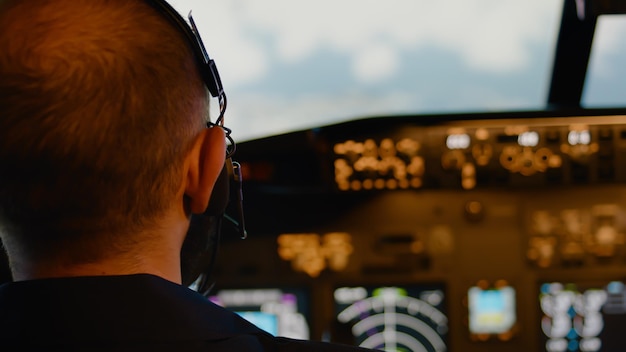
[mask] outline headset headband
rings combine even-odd
[[[202,78],[206,85],[212,97],[221,98],[224,94],[222,83],[214,61],[209,56],[203,43],[196,26],[190,13],[188,17],[189,24],[184,19],[170,4],[163,0],[145,0],[152,6],[166,17],[172,24],[176,26],[185,37],[191,48],[201,74]]]

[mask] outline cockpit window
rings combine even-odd
[[[546,104],[554,52],[563,5],[562,0],[496,0],[391,0],[387,1],[337,0],[298,1],[284,0],[246,0],[204,3],[196,0],[178,0],[171,3],[183,13],[193,9],[197,24],[219,67],[224,84],[229,93],[229,120],[236,139],[240,141],[350,120],[383,115],[542,109]]]
[[[582,105],[589,108],[602,107],[623,107],[626,103],[626,68],[624,64],[626,57],[626,16],[622,15],[605,15],[599,17],[596,27],[582,100]]]

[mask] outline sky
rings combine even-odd
[[[217,64],[228,98],[226,126],[232,129],[235,140],[243,141],[355,119],[386,115],[542,109],[545,105],[554,47],[557,38],[563,0],[311,0],[170,0],[171,4],[185,16],[191,9],[208,51]],[[620,41],[626,34],[626,28],[621,21],[602,21],[598,26],[604,33],[601,39],[594,42],[594,50],[601,53],[592,57],[592,68],[596,71],[584,98],[592,105],[626,101],[626,87],[613,73],[621,68],[626,56],[626,48]],[[621,84],[625,89],[606,88],[608,82],[611,88]]]

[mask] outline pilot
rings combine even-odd
[[[203,295],[187,287],[200,274],[191,269],[205,254],[207,238],[214,238],[222,218],[234,144],[228,141],[229,130],[223,125],[226,100],[217,71],[192,26],[162,0],[0,0],[0,234],[10,262],[13,281],[0,287],[0,350],[122,351],[358,351],[357,347],[273,337],[236,315],[209,302]],[[214,119],[207,118],[210,95],[219,99],[220,115]],[[187,252],[182,249],[192,234],[198,234]]]

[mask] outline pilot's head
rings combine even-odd
[[[208,93],[188,41],[179,30],[147,0],[9,0],[0,2],[0,222],[2,237],[16,277],[53,276],[58,268],[85,267],[121,257],[127,266],[139,266],[167,252],[180,252],[190,214],[202,212],[207,206],[212,189],[224,164],[225,142],[222,128],[205,128],[208,117]],[[153,258],[140,258],[151,253]]]

